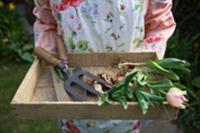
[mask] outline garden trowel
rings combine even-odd
[[[38,58],[43,60],[49,63],[60,70],[65,80],[64,85],[64,89],[76,100],[82,100],[80,101],[86,100],[87,96],[87,92],[89,92],[94,95],[99,96],[101,96],[101,93],[96,90],[88,84],[84,82],[82,77],[85,76],[91,79],[92,80],[97,82],[105,86],[110,88],[111,85],[103,79],[89,72],[90,71],[83,70],[79,67],[78,66],[72,74],[71,74],[68,68],[67,61],[67,52],[62,39],[61,36],[57,35],[56,41],[57,43],[57,48],[60,59],[57,58],[44,49],[40,47],[35,48],[34,52],[38,57]]]

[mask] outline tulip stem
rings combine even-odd
[[[165,95],[168,93],[162,90],[159,91]]]

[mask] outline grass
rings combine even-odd
[[[60,133],[58,126],[58,122],[56,121],[43,120],[38,121],[28,120],[17,120],[13,118],[11,113],[10,102],[12,99],[20,83],[24,77],[27,71],[30,66],[30,64],[24,64],[26,63],[20,64],[8,62],[4,60],[2,61],[1,59],[0,64],[0,133]]]

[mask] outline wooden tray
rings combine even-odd
[[[63,118],[70,119],[160,119],[164,120],[171,119],[177,119],[178,109],[170,107],[166,104],[166,106],[168,109],[171,117],[169,118],[164,111],[162,106],[158,105],[154,108],[150,107],[148,113],[143,116],[138,105],[136,102],[130,102],[127,110],[124,110],[122,106],[117,102],[112,105],[108,105],[98,106],[96,102],[97,98],[93,97],[88,97],[88,101],[75,101],[71,99],[67,93],[63,90],[63,86],[60,84],[58,79],[54,76],[52,76],[51,72],[52,68],[46,65],[38,60],[35,60],[32,65],[18,89],[11,103],[13,113],[16,118],[25,119],[59,119]],[[123,53],[117,52],[119,53],[72,53],[68,54],[69,63],[71,67],[79,65],[85,68],[93,67],[100,68],[107,66],[111,64],[116,64],[122,61],[143,62],[149,59],[157,59],[156,53],[133,53],[129,52]]]

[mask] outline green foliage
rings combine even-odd
[[[200,103],[200,68],[199,70],[200,62],[200,32],[195,34],[196,30],[195,31],[191,32],[184,33],[186,32],[182,32],[182,28],[184,29],[181,25],[180,27],[171,38],[168,42],[166,57],[174,57],[186,60],[191,63],[191,67],[192,73],[191,75],[183,76],[182,74],[183,72],[187,73],[188,70],[180,72],[179,71],[179,76],[181,76],[181,83],[185,83],[187,87],[186,88],[189,94],[188,98],[190,102],[188,107],[186,110],[182,110],[179,114],[178,125],[182,127],[186,133],[190,133],[199,131],[200,129],[200,116],[199,118],[200,111],[200,107],[199,109]],[[180,24],[183,25],[187,26],[187,24]],[[191,26],[189,26],[193,28],[195,27]]]
[[[15,120],[12,114],[10,103],[14,95],[15,94],[20,83],[24,77],[27,71],[30,67],[30,63],[21,63],[11,62],[4,60],[0,60],[0,110],[0,133],[60,133],[57,120],[40,120],[36,121],[26,120]]]
[[[33,46],[32,35],[30,34],[25,32],[24,29],[23,24],[21,20],[21,17],[17,11],[11,11],[6,8],[1,8],[0,11],[0,58],[6,58],[7,60],[18,61],[23,61],[32,62],[33,60],[33,56],[32,52],[33,50]]]
[[[138,64],[134,64],[140,66],[144,67],[146,68],[141,71],[137,69],[134,69],[129,73],[125,76],[123,80],[113,85],[112,88],[105,92],[102,97],[99,98],[98,103],[100,106],[106,103],[112,104],[114,100],[115,101],[119,101],[126,110],[128,107],[128,102],[133,101],[137,101],[143,114],[146,114],[150,105],[153,105],[158,103],[163,104],[163,101],[166,101],[166,95],[169,89],[173,87],[176,87],[180,89],[185,89],[182,84],[179,83],[180,78],[179,77],[175,72],[174,70],[179,70],[186,69],[188,68],[190,64],[188,62],[174,58],[165,58],[165,59],[154,61],[150,60],[146,62]],[[156,76],[160,76],[162,77],[159,81],[154,79],[155,80],[152,79]],[[179,87],[177,84],[178,81]],[[172,64],[173,62],[173,65],[169,65]]]
[[[149,60],[151,61],[149,61],[146,63],[149,68],[150,66],[150,68],[155,70],[159,72],[161,75],[165,76],[170,79],[173,80],[177,80],[175,81],[179,80],[179,78],[177,74],[171,70],[168,70],[164,68],[157,63],[153,61]]]
[[[175,19],[177,23],[177,30],[178,28],[182,36],[181,39],[183,39],[188,36],[192,36],[199,33],[200,31],[199,25],[200,19],[200,4],[199,0],[174,0],[173,3],[173,13],[175,17]]]
[[[192,85],[195,87],[200,88],[200,76],[195,78],[194,78],[192,82]]]
[[[173,11],[177,25],[177,29],[175,33],[168,42],[166,57],[174,57],[183,59],[188,60],[191,64],[192,75],[189,75],[182,78],[182,82],[186,83],[190,88],[188,89],[189,91],[189,96],[188,96],[190,103],[189,102],[190,106],[185,110],[183,110],[179,113],[178,124],[179,126],[183,128],[185,133],[196,133],[200,131],[200,77],[200,42],[200,30],[199,26],[200,18],[200,1],[198,0],[175,0],[174,3]]]

